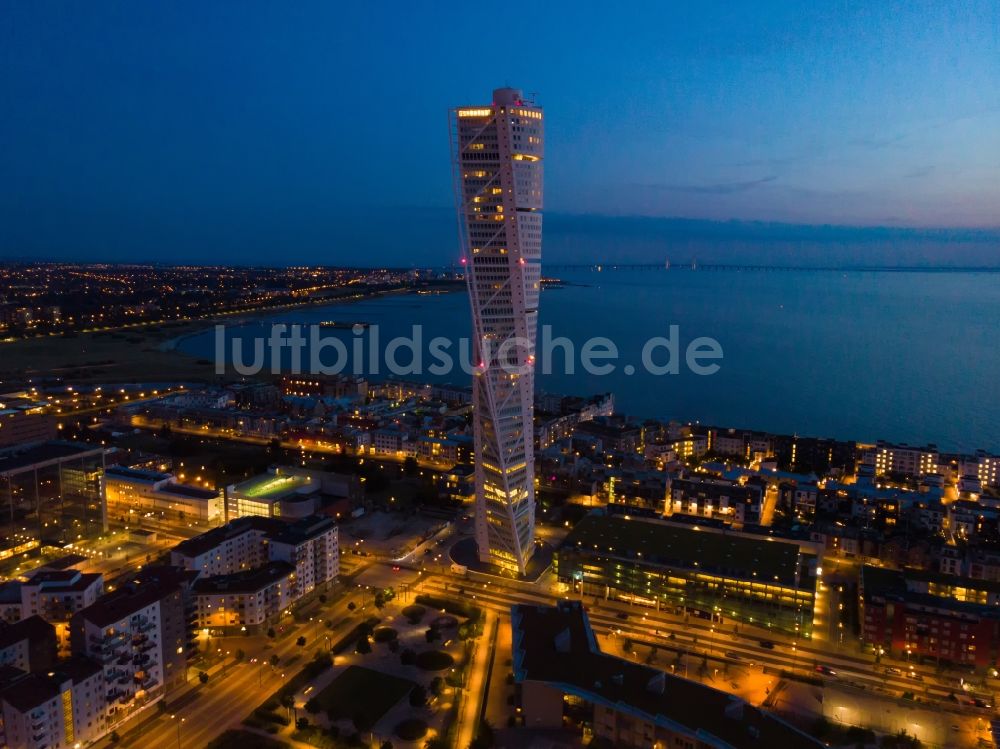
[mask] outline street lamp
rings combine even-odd
[[[182,717],[178,720],[177,725],[177,743],[178,749],[181,749],[181,725],[186,719]],[[178,716],[172,713],[171,718],[177,720]]]

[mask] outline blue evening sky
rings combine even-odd
[[[1000,225],[1000,4],[993,0],[958,2],[599,2],[475,3],[417,2],[42,2],[7,0],[0,16],[0,257],[344,264],[449,262],[456,256],[446,117],[448,106],[488,102],[492,87],[509,84],[535,93],[547,116],[546,205],[554,231],[581,232],[586,221],[600,223],[610,248],[589,243],[584,255],[640,257],[678,222],[651,222],[648,217],[860,226],[981,228],[994,251]],[[573,257],[575,244],[564,235],[558,259]],[[625,250],[629,233],[646,237]]]

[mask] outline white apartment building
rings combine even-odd
[[[58,570],[43,569],[33,575],[28,581],[21,584],[21,618],[38,615],[55,626],[59,648],[62,654],[68,654],[70,641],[69,622],[75,613],[96,602],[104,590],[103,576],[98,573],[84,573],[76,569]]]
[[[921,477],[927,474],[939,473],[940,455],[936,447],[932,445],[920,448],[879,442],[875,449],[875,471],[877,476],[883,476],[891,474],[900,474],[911,477]]]
[[[255,569],[237,573],[206,578],[196,581],[194,586],[196,629],[223,629],[260,628],[270,622],[276,621],[298,597],[297,592],[300,588],[296,576],[295,567],[287,562],[277,561]]]
[[[71,624],[74,652],[88,657],[102,667],[106,718],[109,727],[115,725],[163,698],[169,687],[183,682],[185,678],[187,626],[181,588],[176,584],[144,583],[126,586],[104,596],[94,604],[75,615]]]
[[[290,523],[275,519],[252,516],[238,519],[180,544],[172,551],[172,564],[201,573],[194,587],[199,628],[239,627],[260,625],[276,617],[299,598],[336,579],[339,572],[339,541],[337,524],[328,517],[312,516]]]
[[[74,749],[97,740],[110,730],[105,711],[104,678],[101,666],[88,659],[77,659],[60,665],[58,670],[47,674],[19,674],[6,683],[1,693],[3,724],[0,744],[8,749]]]
[[[494,90],[491,104],[454,109],[450,123],[456,198],[461,227],[463,260],[470,298],[474,336],[474,356],[478,364],[473,381],[476,484],[476,535],[480,560],[523,575],[534,548],[534,464],[533,431],[535,346],[540,286],[544,139],[542,110],[512,87]]]

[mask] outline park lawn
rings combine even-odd
[[[352,719],[360,713],[364,715],[369,725],[373,725],[390,709],[413,689],[417,685],[408,679],[385,674],[364,667],[351,665],[317,695],[316,699],[323,711],[327,712],[331,720]]]

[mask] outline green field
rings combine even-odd
[[[353,719],[360,714],[368,725],[373,725],[390,709],[410,692],[416,684],[410,680],[385,674],[359,666],[350,666],[317,695],[316,699],[322,710],[326,712],[331,720]]]

